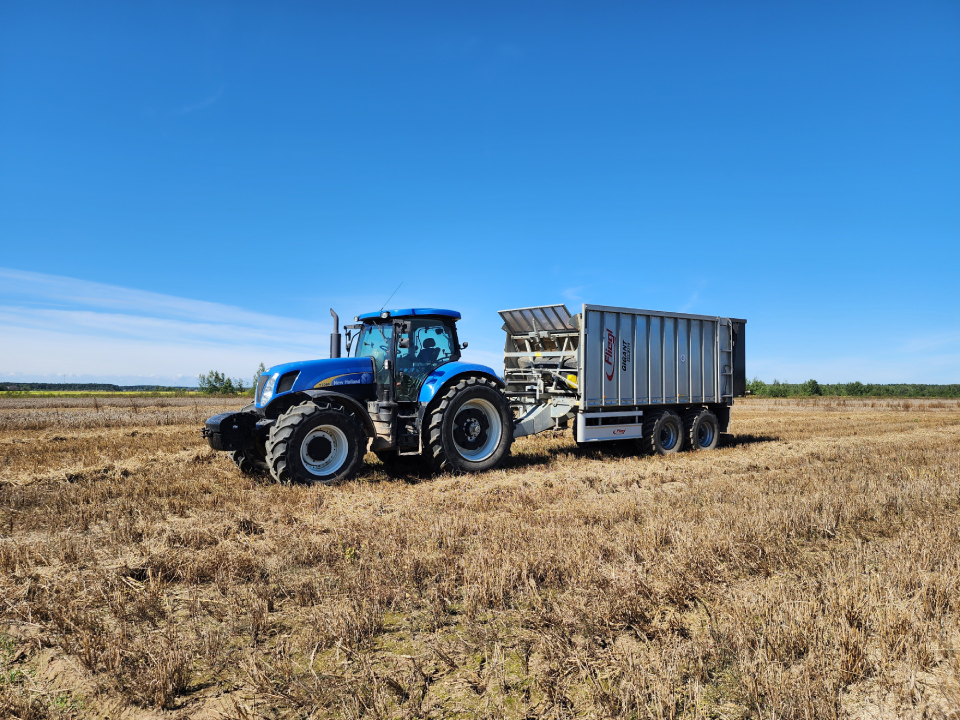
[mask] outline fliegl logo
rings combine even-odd
[[[604,352],[605,365],[608,367],[605,370],[606,377],[608,381],[612,381],[615,370],[615,366],[613,360],[616,344],[616,338],[614,334],[610,329],[606,329],[606,342]]]
[[[613,430],[612,434],[615,436],[625,435],[626,429],[622,428],[617,429]]]

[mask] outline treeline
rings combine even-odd
[[[15,391],[47,391],[70,392],[168,392],[197,390],[195,388],[180,386],[138,385],[124,386],[102,383],[46,383],[24,382],[8,382],[0,384],[0,390]]]
[[[246,386],[242,378],[231,378],[224,373],[214,370],[198,376],[198,391],[206,394],[220,394],[227,395],[244,394],[253,395],[259,379],[266,369],[262,361],[254,374],[251,386]]]
[[[775,380],[769,384],[756,378],[746,384],[749,395],[764,397],[801,397],[824,396],[857,397],[952,398],[960,398],[960,384],[880,384],[855,382],[833,384],[821,383],[812,379],[802,383],[791,383]]]

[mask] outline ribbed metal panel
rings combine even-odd
[[[716,403],[729,402],[732,398],[732,324],[728,318],[671,313],[584,304],[580,326],[579,360],[581,393],[580,408],[631,406],[658,404]]]
[[[551,305],[500,311],[499,314],[504,321],[510,334],[515,335],[544,331],[551,332],[576,332],[576,328],[571,323],[571,315],[564,304]]]

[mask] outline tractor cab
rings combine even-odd
[[[431,309],[403,309],[364,314],[356,318],[357,324],[347,326],[347,354],[359,358],[364,357],[372,359],[377,390],[377,398],[379,402],[417,403],[425,381],[442,365],[460,360],[460,350],[456,330],[456,321],[462,316],[455,310]]]

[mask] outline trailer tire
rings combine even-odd
[[[228,456],[240,471],[243,475],[257,475],[268,474],[269,470],[264,457],[253,451],[248,449],[228,452]]]
[[[356,474],[362,464],[367,444],[362,428],[353,416],[342,408],[330,403],[316,403],[308,401],[288,409],[271,428],[266,445],[266,461],[271,475],[278,483],[319,484],[332,485],[348,480]]]
[[[685,415],[684,422],[685,434],[687,447],[694,451],[706,451],[716,449],[720,433],[718,419],[709,409],[705,408],[699,411],[694,410]]]
[[[678,414],[670,409],[652,413],[645,420],[643,424],[643,436],[641,443],[644,450],[650,454],[669,455],[679,452],[684,443],[684,426]]]
[[[509,455],[513,439],[513,415],[506,397],[492,381],[482,377],[469,377],[460,381],[449,389],[428,416],[425,444],[425,459],[433,471],[481,472],[495,468]]]

